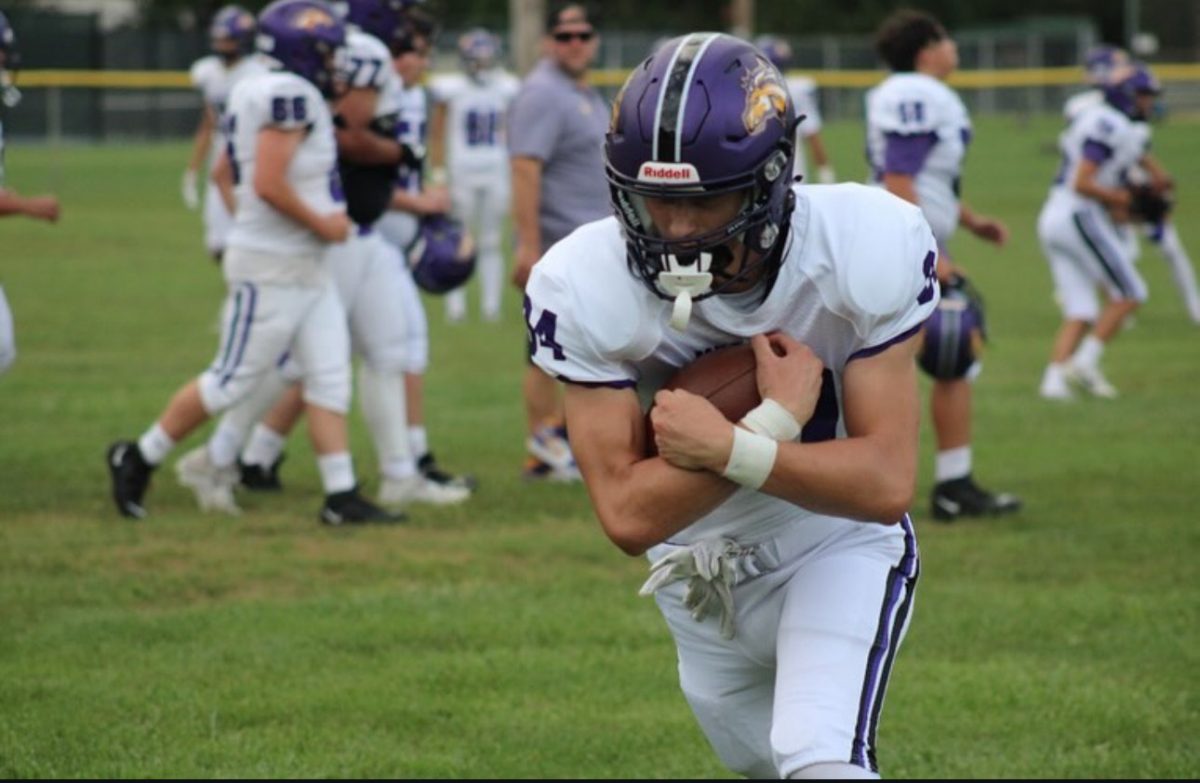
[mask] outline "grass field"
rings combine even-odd
[[[603,538],[581,487],[525,486],[518,477],[523,431],[519,302],[511,295],[502,326],[444,326],[439,302],[430,302],[433,365],[427,380],[430,439],[443,464],[478,475],[479,495],[461,509],[416,511],[405,527],[340,531],[318,525],[319,481],[305,439],[290,442],[282,497],[245,497],[242,518],[206,517],[164,469],[147,498],[153,519],[134,524],[117,517],[109,499],[102,452],[109,440],[141,434],[177,386],[211,359],[222,280],[201,249],[199,217],[180,206],[176,186],[187,155],[184,145],[8,150],[9,185],[26,192],[56,189],[65,203],[57,228],[11,218],[0,223],[0,278],[15,315],[19,358],[0,382],[0,777],[277,777],[708,778],[729,776],[705,744],[676,685],[672,642],[651,600],[637,598],[646,563],[623,556]],[[932,453],[926,419],[916,519],[925,564],[914,621],[896,670],[880,730],[880,763],[887,778],[1194,778],[1200,770],[1200,531],[1200,331],[1188,323],[1163,263],[1147,248],[1141,265],[1153,297],[1104,360],[1122,398],[1054,406],[1035,394],[1058,316],[1032,226],[1057,160],[1049,149],[1058,122],[980,121],[964,184],[971,204],[1010,223],[1013,241],[1001,251],[962,236],[951,247],[987,296],[992,337],[976,400],[976,473],[985,484],[1021,494],[1027,509],[1008,520],[940,525],[927,518]],[[1179,121],[1158,129],[1154,149],[1183,185],[1178,216],[1184,241],[1200,256],[1199,200],[1190,186],[1200,180],[1200,125]],[[861,129],[832,123],[826,137],[842,177],[861,177]],[[352,420],[358,472],[374,487],[373,457],[359,419]]]

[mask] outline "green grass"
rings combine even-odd
[[[458,509],[417,511],[404,528],[329,531],[316,524],[320,484],[305,440],[290,442],[283,496],[245,498],[246,514],[236,519],[202,515],[165,469],[148,496],[153,519],[132,525],[111,509],[102,457],[107,441],[141,433],[177,386],[211,359],[222,283],[202,252],[199,218],[178,205],[177,182],[187,148],[168,146],[9,150],[9,184],[25,192],[57,189],[65,205],[58,228],[12,218],[0,222],[0,276],[16,319],[19,363],[0,380],[0,777],[490,777],[707,778],[728,776],[702,738],[676,685],[673,645],[652,601],[636,597],[646,564],[623,556],[602,537],[581,487],[522,485],[521,327],[517,297],[507,294],[506,320],[498,327],[443,325],[440,302],[429,301],[433,357],[427,392],[431,440],[443,463],[481,478],[477,499]],[[925,515],[932,455],[926,420],[916,515],[925,568],[910,636],[897,665],[880,733],[880,762],[888,778],[1180,778],[1200,770],[1200,610],[1200,539],[1194,513],[1200,467],[1200,349],[1162,262],[1147,248],[1142,264],[1153,298],[1104,359],[1122,399],[1052,406],[1035,395],[1058,316],[1032,225],[1056,161],[1049,149],[1056,122],[980,121],[964,185],[970,203],[1009,222],[1013,241],[1000,251],[963,235],[950,248],[988,297],[991,339],[976,399],[976,471],[985,483],[1023,495],[1027,509],[1009,520],[938,526]],[[1183,185],[1178,221],[1186,244],[1200,254],[1191,183],[1200,179],[1196,124],[1181,121],[1159,128],[1154,149]],[[841,176],[861,176],[861,129],[833,123],[825,133]],[[352,420],[357,471],[373,483],[373,457],[360,421]]]

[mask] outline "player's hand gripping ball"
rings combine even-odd
[[[738,422],[751,410],[761,403],[756,377],[756,358],[750,342],[739,345],[716,349],[699,357],[676,371],[662,387],[668,390],[682,389],[707,399],[731,422]],[[648,457],[658,456],[649,410],[645,418],[646,448]]]

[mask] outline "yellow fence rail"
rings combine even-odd
[[[188,73],[183,71],[51,70],[30,70],[21,72],[19,84],[23,88],[179,89],[188,89],[192,87]],[[953,75],[949,81],[950,86],[965,89],[1074,85],[1083,82],[1083,71],[1077,67],[1055,68],[982,70],[962,70]],[[886,74],[877,70],[816,70],[803,72],[822,87],[867,88],[879,82]],[[1200,64],[1154,64],[1152,70],[1161,81],[1200,81]],[[593,82],[600,86],[617,87],[623,83],[629,71],[624,69],[601,69],[593,73]]]

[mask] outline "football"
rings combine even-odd
[[[690,363],[678,369],[661,388],[668,389],[682,389],[706,398],[731,421],[737,422],[747,413],[761,403],[756,377],[756,361],[753,349],[749,342],[738,345],[721,348],[703,354]],[[648,410],[645,419],[647,456],[655,456],[657,452],[650,415]]]

